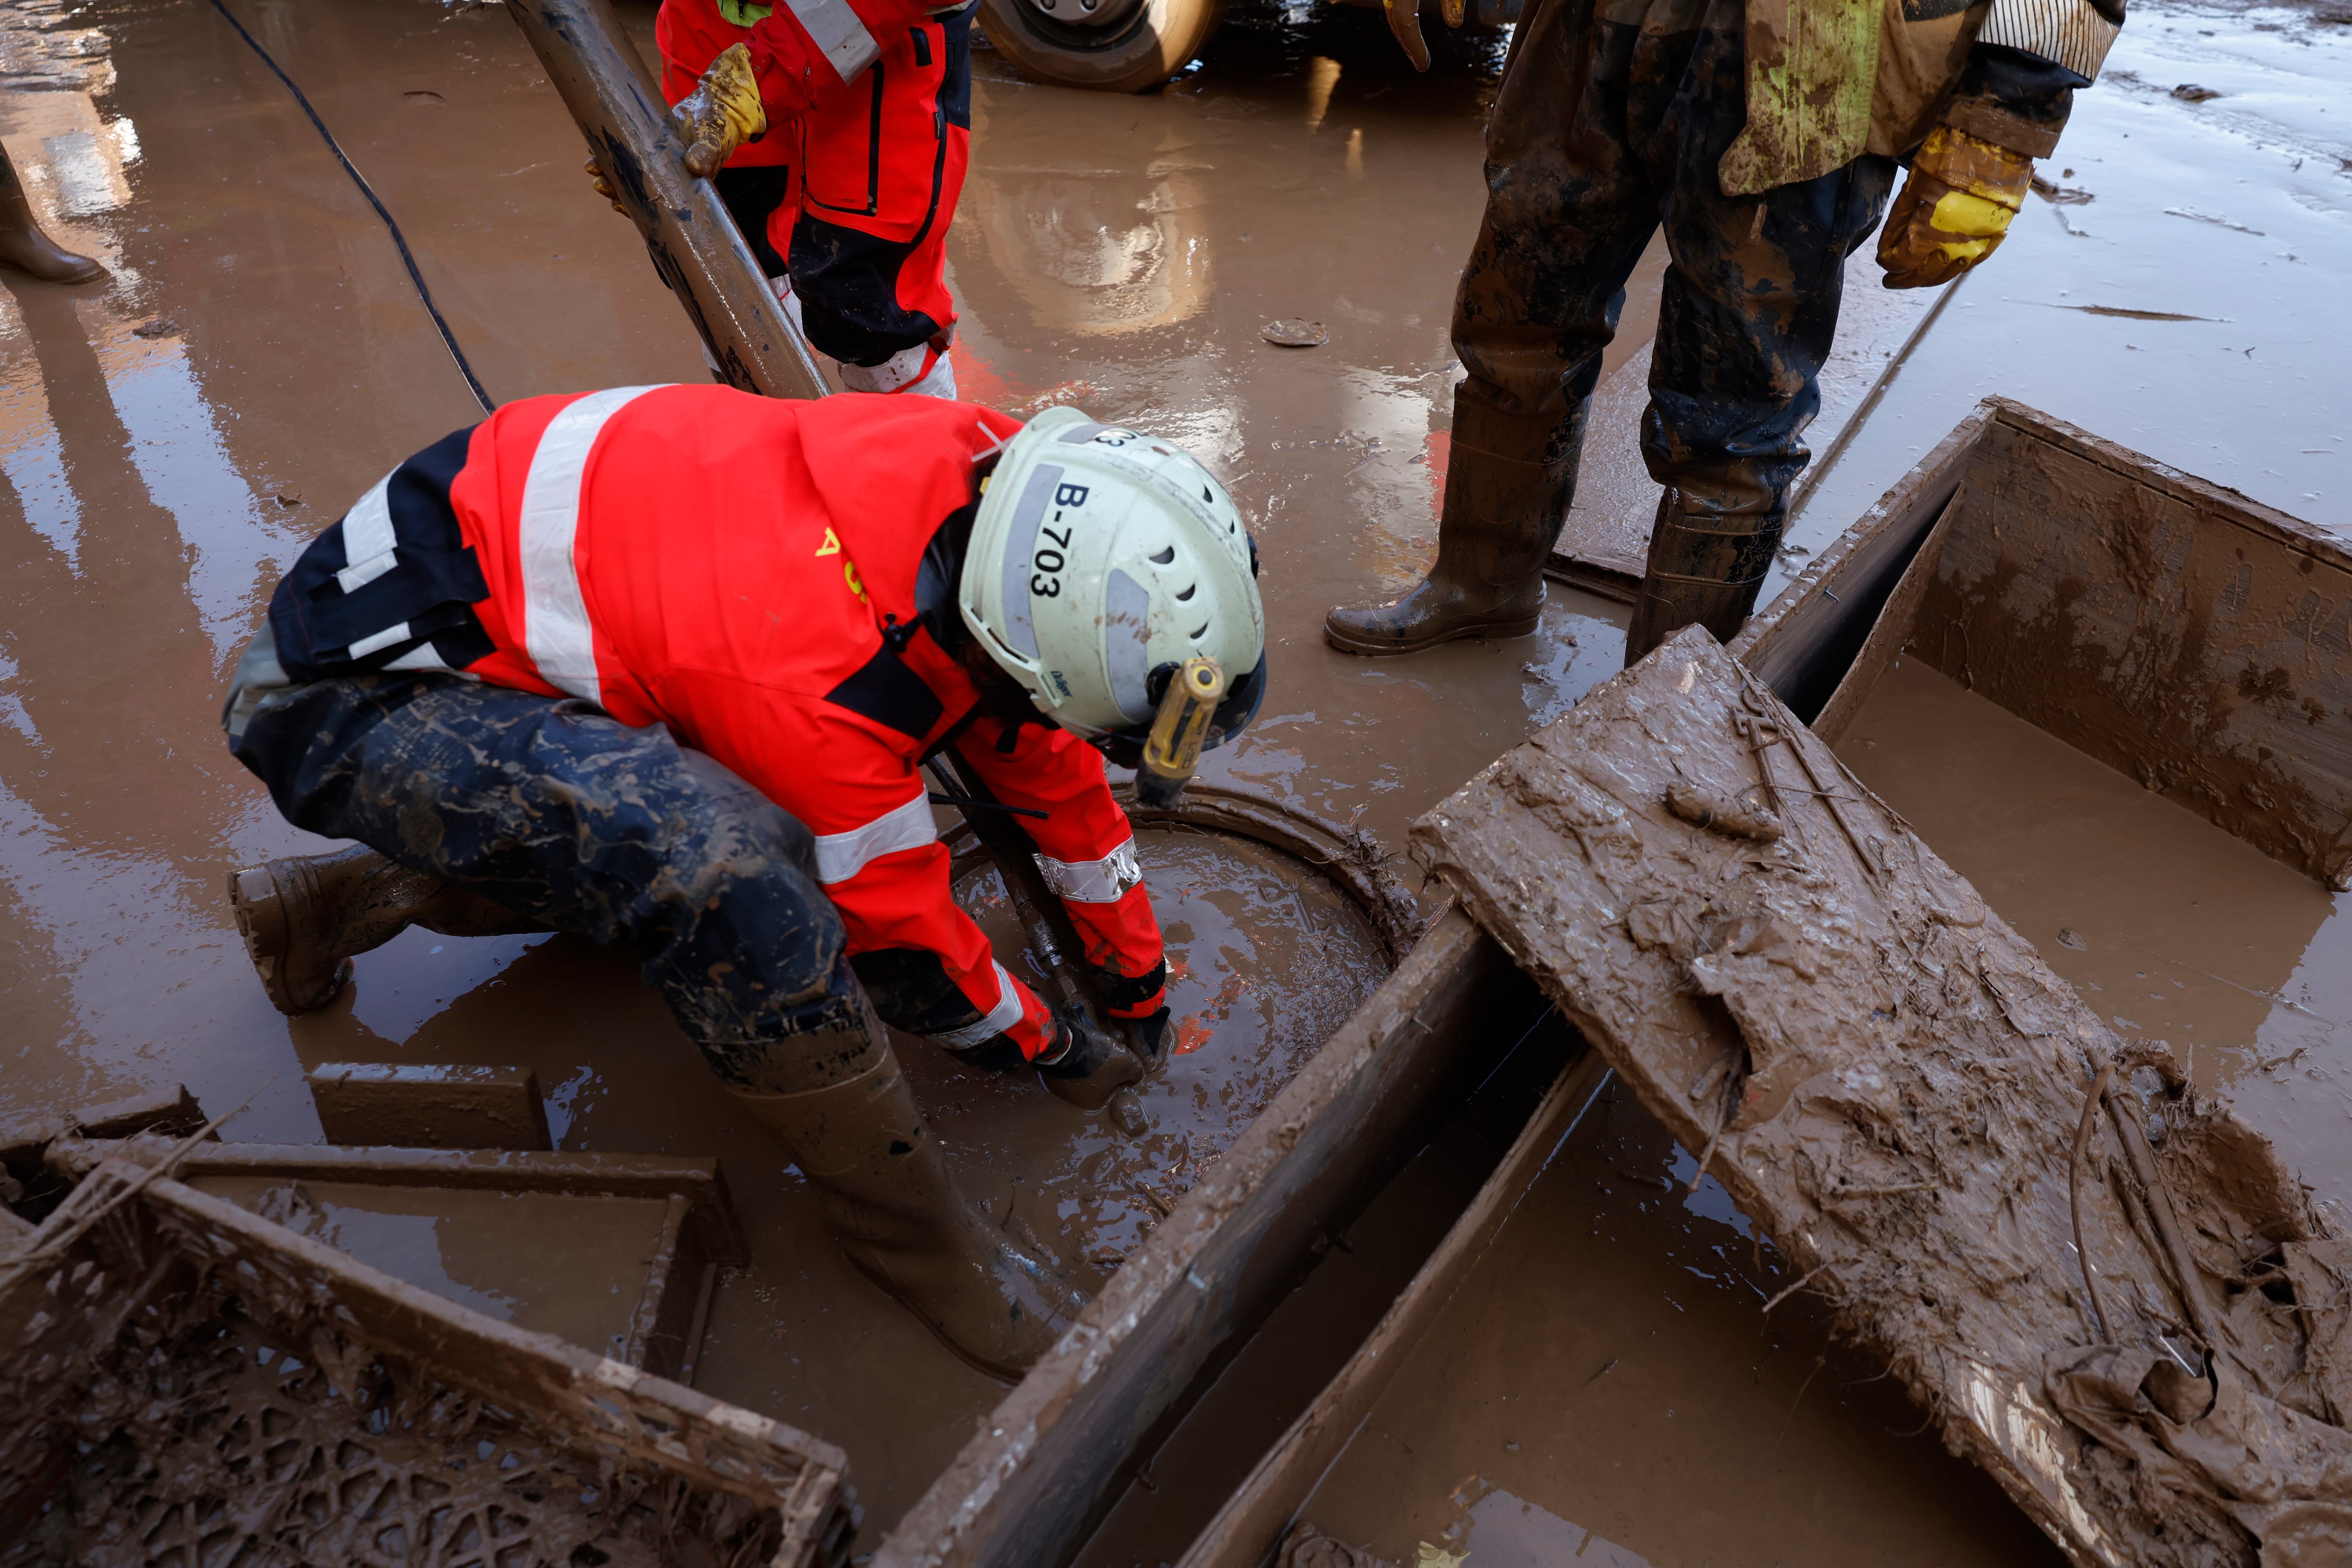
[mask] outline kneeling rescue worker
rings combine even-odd
[[[1009,1377],[1044,1353],[1076,1304],[1051,1259],[1015,1244],[961,1196],[905,1084],[877,1015],[985,1069],[1038,1072],[1061,1097],[1094,1110],[1143,1070],[1129,1047],[1050,1008],[1003,966],[955,901],[919,763],[946,747],[1004,804],[1046,814],[1026,822],[1107,1002],[1156,1055],[1167,1032],[1162,942],[1103,756],[1132,763],[1173,672],[1203,654],[1239,674],[1212,722],[1211,745],[1242,731],[1265,687],[1264,625],[1252,543],[1224,489],[1173,444],[1055,408],[1028,423],[947,400],[858,395],[789,403],[714,386],[670,385],[523,399],[404,461],[293,563],[235,676],[224,719],[234,751],[298,826],[365,846],[235,872],[232,901],[273,1002],[289,1014],[325,1005],[362,952],[412,922],[451,934],[559,929],[637,948],[645,973],[731,1094],[779,1138],[824,1199],[849,1258],[975,1366]]]

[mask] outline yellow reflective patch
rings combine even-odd
[[[2013,215],[2010,209],[1964,191],[1952,190],[1937,200],[1932,216],[1933,226],[1942,232],[1976,237],[1997,237],[2004,234]]]
[[[825,531],[824,542],[814,553],[819,557],[841,553],[842,546],[834,529],[829,526]]]

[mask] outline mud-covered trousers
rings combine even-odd
[[[1717,165],[1746,124],[1744,8],[1739,0],[1537,0],[1517,32],[1489,126],[1486,170],[1489,194],[1480,233],[1458,289],[1453,332],[1467,378],[1457,390],[1445,518],[1497,506],[1539,533],[1540,549],[1511,555],[1533,578],[1569,510],[1586,407],[1623,305],[1625,281],[1661,225],[1672,260],[1663,282],[1642,447],[1651,475],[1675,494],[1662,525],[1706,529],[1718,523],[1744,540],[1736,569],[1759,582],[1777,542],[1787,491],[1809,457],[1801,437],[1820,406],[1816,378],[1832,341],[1845,258],[1876,227],[1894,182],[1895,161],[1867,154],[1828,174],[1749,196],[1724,195]]]
[[[768,1094],[823,1087],[854,1065],[874,1016],[845,955],[846,931],[817,880],[811,830],[715,761],[677,744],[664,727],[629,728],[583,701],[547,698],[436,672],[327,679],[281,689],[260,703],[235,750],[291,823],[322,836],[357,840],[412,869],[448,879],[521,915],[642,954],[643,973],[724,1083]]]

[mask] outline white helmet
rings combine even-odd
[[[1238,733],[1253,716],[1265,687],[1264,610],[1255,582],[1255,552],[1234,502],[1215,479],[1171,441],[1092,421],[1078,410],[1057,406],[1035,416],[1008,443],[987,485],[976,515],[957,594],[962,619],[997,664],[1023,686],[1043,713],[1131,766],[1169,677],[1185,659],[1212,655],[1225,671],[1229,688],[1207,742],[1212,747]]]

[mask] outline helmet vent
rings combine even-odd
[[[1198,642],[1204,637],[1210,628],[1209,624],[1205,623],[1200,627],[1195,629],[1190,634],[1192,640]]]
[[[1189,602],[1195,595],[1197,591],[1197,584],[1187,586],[1173,596],[1180,602]]]
[[[1176,554],[1171,544],[1149,557],[1153,563],[1163,566],[1172,563]]]
[[[1204,485],[1202,493],[1204,501],[1213,505],[1215,498],[1213,493],[1208,487]]]

